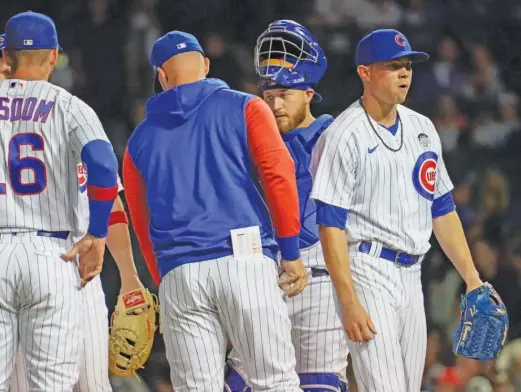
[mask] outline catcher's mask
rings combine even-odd
[[[320,81],[327,67],[327,59],[322,49],[309,30],[297,22],[289,20],[279,20],[271,23],[265,31],[258,37],[254,54],[254,64],[257,75],[261,78],[259,86],[262,91],[271,88],[284,88],[305,90],[311,88]],[[314,99],[318,101],[322,99],[317,92]]]

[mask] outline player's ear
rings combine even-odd
[[[58,48],[54,48],[56,49],[52,49],[50,53],[50,65],[53,67],[55,67],[58,61],[59,52]]]
[[[205,76],[207,76],[209,72],[210,68],[210,61],[209,59],[205,57],[204,59],[205,71]]]
[[[161,67],[157,67],[157,69],[158,79],[160,83],[163,90],[163,91],[167,91],[168,89],[168,78],[166,73]]]
[[[359,65],[357,68],[357,72],[360,78],[363,82],[369,82],[370,80],[370,68],[367,66],[363,65]]]
[[[309,90],[305,90],[305,102],[306,104],[310,104],[312,100],[315,93],[313,89],[307,89]]]

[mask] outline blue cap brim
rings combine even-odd
[[[428,60],[430,56],[426,53],[425,52],[413,51],[402,51],[392,56],[391,60],[394,60],[405,57],[410,57],[412,62],[416,63]]]

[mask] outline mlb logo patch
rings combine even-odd
[[[187,44],[186,46],[186,43],[181,43],[177,45],[178,50],[179,49],[183,49],[186,48]]]
[[[33,40],[28,39],[26,40],[23,41],[24,46],[33,46]]]

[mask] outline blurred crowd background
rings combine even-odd
[[[521,122],[519,113],[521,92],[521,0],[135,0],[19,0],[2,4],[2,24],[14,13],[29,9],[50,15],[57,23],[61,45],[65,49],[52,81],[84,99],[98,113],[120,159],[130,134],[143,117],[145,103],[152,93],[153,70],[147,59],[153,42],[165,32],[176,29],[191,32],[199,38],[211,62],[210,76],[225,80],[231,87],[256,94],[257,90],[252,58],[255,39],[271,21],[282,18],[297,20],[311,29],[329,57],[329,68],[318,89],[325,99],[313,107],[314,114],[338,114],[362,93],[354,65],[354,52],[357,42],[365,32],[375,28],[398,28],[410,39],[413,48],[431,53],[431,61],[415,66],[411,93],[406,104],[434,121],[443,143],[445,160],[455,185],[454,197],[467,234],[474,260],[483,278],[494,285],[508,307],[512,321],[507,346],[499,359],[490,364],[453,357],[451,350],[452,336],[458,322],[460,298],[465,286],[432,238],[433,247],[423,267],[423,283],[429,328],[428,347],[423,390],[433,392],[512,392],[521,390],[521,184],[519,177],[521,165]],[[140,371],[141,383],[132,378],[113,378],[114,391],[172,391],[162,338],[158,334],[154,351],[145,369]],[[109,309],[113,309],[119,289],[118,276],[113,262],[108,259],[102,275]],[[148,274],[134,236],[135,256],[143,280],[153,291],[157,290]]]

